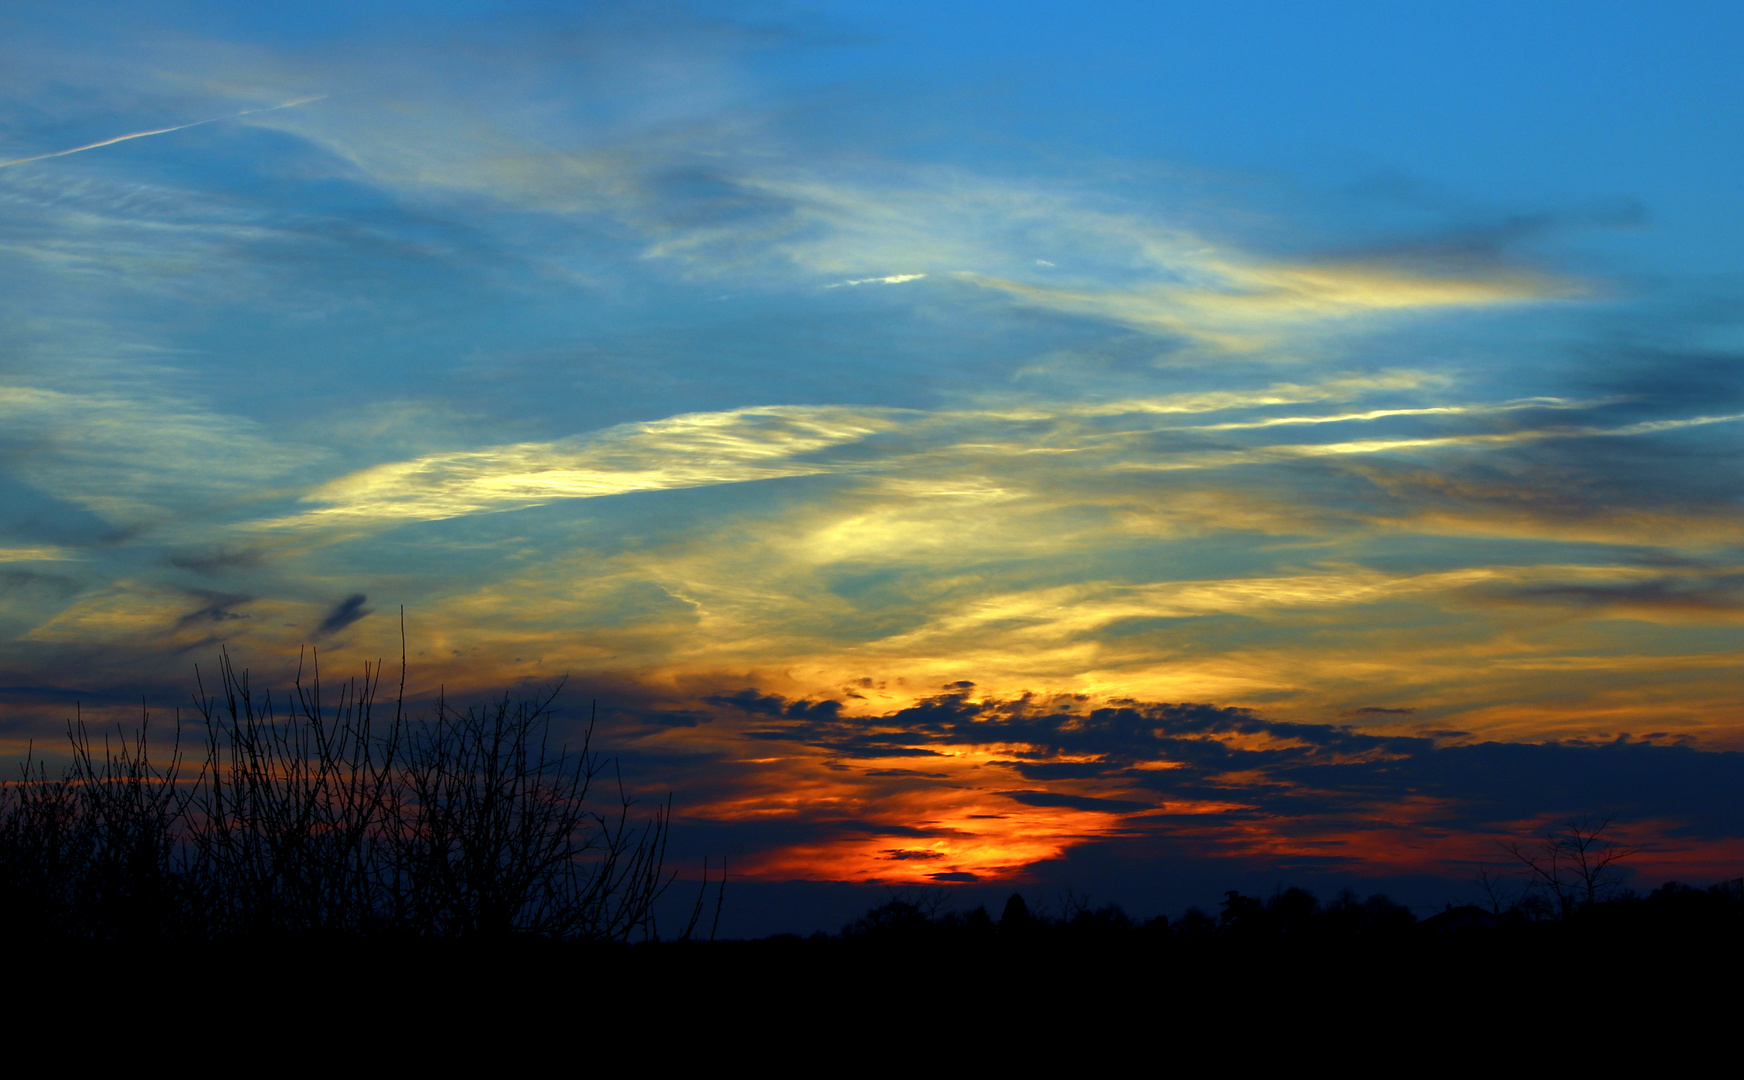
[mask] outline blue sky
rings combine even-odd
[[[394,651],[405,606],[414,685],[477,692],[559,678],[607,704],[615,742],[651,788],[676,788],[692,830],[765,880],[1009,882],[1164,841],[1213,867],[1462,880],[1494,837],[1624,805],[1657,867],[1718,867],[1739,839],[1726,813],[1669,792],[1721,790],[1737,746],[1738,622],[1744,603],[1738,503],[1740,70],[1728,54],[1744,19],[1735,5],[935,5],[10,5],[0,21],[0,670],[8,750],[51,738],[69,703],[172,702],[220,645],[272,679],[310,642],[341,667]],[[1570,779],[1541,798],[1493,798],[1515,754],[1540,754]],[[1159,705],[1238,711],[1243,720],[1205,724]],[[1596,755],[1625,737],[1643,780]],[[1435,787],[1388,787],[1363,767]]]

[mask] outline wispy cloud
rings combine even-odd
[[[282,445],[257,423],[221,414],[166,392],[127,393],[117,390],[82,392],[16,384],[0,386],[0,448],[6,451],[12,471],[123,526],[167,525],[191,507],[247,503],[258,497],[261,485],[274,479],[285,480],[324,455],[317,449]]]
[[[54,562],[78,559],[78,555],[61,548],[53,546],[34,546],[30,547],[0,546],[0,563],[9,562],[26,562],[49,561]]]
[[[1246,351],[1277,343],[1284,331],[1345,323],[1358,317],[1449,308],[1477,308],[1569,298],[1582,294],[1576,283],[1499,267],[1487,275],[1463,277],[1432,276],[1401,267],[1336,265],[1308,266],[1232,262],[1220,257],[1196,263],[1198,283],[1062,287],[964,272],[958,278],[1008,294],[1023,302],[1063,312],[1109,319],[1139,329],[1186,336],[1223,348]]]
[[[855,286],[874,283],[883,284],[898,284],[926,278],[928,275],[924,273],[913,273],[909,274],[897,274],[880,277],[871,277],[841,281],[826,286],[826,288],[836,288],[846,286]]]
[[[534,505],[555,499],[582,498],[804,476],[829,471],[831,467],[804,461],[805,454],[859,440],[894,426],[894,411],[779,406],[709,414],[694,414],[622,427],[566,442],[520,444],[473,451],[440,454],[374,467],[325,483],[304,497],[316,508],[260,524],[262,528],[340,528],[417,520],[434,520]]]

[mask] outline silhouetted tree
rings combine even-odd
[[[1092,908],[1087,905],[1077,910],[1067,925],[1073,934],[1081,938],[1098,939],[1110,939],[1130,934],[1135,928],[1135,923],[1119,905],[1109,904],[1098,908]]]
[[[1033,933],[1038,923],[1021,894],[1014,894],[1006,900],[998,926],[999,933],[1006,937],[1024,936]]]
[[[1501,847],[1524,867],[1529,887],[1548,895],[1558,914],[1564,917],[1609,897],[1622,883],[1625,875],[1618,863],[1636,852],[1605,835],[1615,817],[1569,819],[1558,829],[1548,831],[1536,842],[1506,841]]]
[[[1267,903],[1266,912],[1276,932],[1293,937],[1302,937],[1314,934],[1319,928],[1321,909],[1318,899],[1310,892],[1304,889],[1294,887],[1276,893]]]
[[[1180,937],[1192,940],[1200,940],[1212,937],[1218,928],[1218,921],[1197,906],[1190,906],[1175,926],[1175,933]]]
[[[1221,909],[1218,921],[1220,931],[1227,935],[1246,936],[1256,935],[1264,932],[1266,919],[1263,905],[1258,899],[1246,896],[1235,890],[1228,890],[1219,905]]]
[[[943,902],[943,897],[929,893],[896,892],[885,902],[845,926],[842,933],[845,938],[867,939],[889,942],[913,942],[931,937],[938,928],[935,924]]]

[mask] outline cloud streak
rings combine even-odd
[[[1152,283],[1133,286],[1067,288],[965,272],[956,275],[962,280],[1009,295],[1025,303],[1070,314],[1105,318],[1140,330],[1182,335],[1220,348],[1244,352],[1278,344],[1284,331],[1334,325],[1360,317],[1451,308],[1479,308],[1567,299],[1581,295],[1583,289],[1574,283],[1502,267],[1470,276],[1432,276],[1409,268],[1383,265],[1267,265],[1253,260],[1238,262],[1215,256],[1193,263],[1192,283]],[[1177,269],[1162,263],[1158,272]]]
[[[692,414],[614,429],[595,436],[563,442],[513,445],[476,451],[430,455],[415,460],[372,467],[322,485],[304,498],[319,506],[294,516],[261,523],[263,529],[364,526],[402,521],[427,521],[536,505],[553,499],[586,498],[805,476],[830,471],[827,466],[805,462],[806,454],[860,440],[893,425],[888,411],[776,406],[712,414]]]
[[[299,98],[276,105],[244,110],[220,116],[178,125],[129,133],[75,147],[0,162],[2,168],[60,157],[104,147],[131,140],[183,130],[251,115],[255,115],[298,106],[322,100],[330,96],[323,94]]]
[[[842,281],[826,286],[826,288],[836,288],[846,286],[855,286],[874,283],[883,284],[899,284],[926,278],[928,275],[924,273],[912,273],[908,274],[896,274],[887,276],[862,278]]]

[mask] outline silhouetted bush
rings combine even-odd
[[[0,787],[0,917],[10,929],[44,939],[111,940],[307,935],[464,939],[532,935],[563,941],[624,941],[637,929],[652,934],[652,906],[673,880],[663,869],[670,803],[636,823],[622,787],[603,813],[591,808],[591,788],[608,763],[591,749],[591,720],[578,750],[551,743],[553,693],[533,700],[502,699],[461,711],[440,700],[428,718],[412,719],[405,712],[403,679],[389,718],[377,705],[380,665],[341,686],[333,704],[324,703],[318,669],[299,675],[284,715],[222,656],[219,696],[197,698],[205,750],[196,772],[182,760],[179,726],[168,757],[153,759],[147,718],[131,738],[94,743],[81,719],[68,723],[72,762],[59,778],[28,761],[19,779]]]

